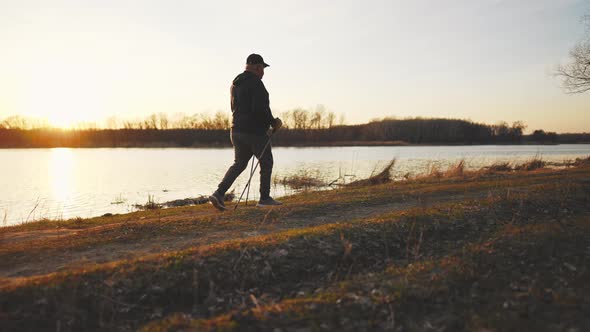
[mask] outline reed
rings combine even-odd
[[[162,208],[162,205],[158,203],[154,200],[154,195],[152,195],[148,194],[148,199],[146,203],[142,205],[143,204],[134,204],[133,206],[138,209],[141,210],[153,210]]]
[[[450,167],[443,173],[443,177],[448,178],[463,177],[465,173],[465,160],[463,159]]]
[[[513,170],[513,168],[510,163],[511,162],[496,162],[491,165],[483,168],[484,169],[491,173],[496,172],[509,172]]]
[[[291,188],[297,190],[306,190],[324,187],[327,185],[320,174],[319,170],[313,171],[309,169],[304,169],[293,175],[284,177],[280,180],[275,180],[275,184],[277,183]]]
[[[543,168],[545,167],[547,163],[539,156],[537,155],[521,164],[515,166],[514,169],[520,171],[531,171]]]
[[[579,167],[590,166],[590,156],[589,156],[585,158],[576,158],[573,164],[575,167]]]
[[[369,177],[370,178],[353,181],[345,186],[362,186],[382,184],[391,182],[393,180],[392,175],[392,170],[397,160],[394,158],[378,173]]]
[[[127,202],[127,199],[123,198],[121,193],[110,203],[113,205],[118,205],[123,204]]]

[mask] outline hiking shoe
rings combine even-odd
[[[274,198],[270,197],[263,200],[262,199],[258,202],[256,206],[259,207],[277,206],[282,205],[282,203],[273,199]]]
[[[226,209],[226,207],[224,203],[224,197],[221,195],[216,191],[210,196],[209,197],[209,202],[217,209],[221,211],[225,211]]]

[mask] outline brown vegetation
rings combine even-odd
[[[298,329],[351,330],[446,330],[461,331],[484,330],[584,330],[590,323],[586,308],[590,260],[586,252],[590,244],[590,169],[584,166],[559,170],[517,171],[499,174],[482,171],[479,177],[471,177],[466,170],[461,178],[452,176],[429,180],[389,182],[372,186],[353,186],[311,195],[295,195],[284,199],[285,205],[269,211],[246,207],[234,213],[218,213],[207,206],[184,207],[89,219],[36,223],[0,229],[0,300],[1,330],[147,330],[259,330],[264,331]]]
[[[355,181],[345,185],[350,186],[365,186],[383,184],[388,183],[392,181],[392,170],[396,162],[396,159],[392,159],[383,169],[383,170],[376,174],[372,174],[369,178]]]
[[[515,170],[530,171],[543,168],[546,166],[546,162],[541,159],[540,157],[536,156],[525,162],[524,163],[517,165],[513,166]]]
[[[511,125],[504,122],[492,125],[476,123],[467,120],[418,118],[400,119],[386,118],[359,125],[345,125],[343,120],[336,124],[336,114],[319,107],[314,110],[297,109],[285,112],[280,115],[284,121],[284,129],[272,139],[275,145],[289,146],[372,145],[441,144],[465,144],[520,143],[523,139],[523,131],[526,126],[521,122],[515,122]],[[128,121],[121,121],[111,117],[103,127],[93,124],[85,124],[69,130],[49,127],[46,123],[32,120],[17,116],[0,121],[0,148],[73,147],[188,147],[229,146],[230,142],[228,133],[230,126],[229,113],[218,112],[212,117],[200,113],[192,116],[178,115],[171,119],[164,113],[153,114],[142,120]],[[546,135],[537,133],[544,140]]]
[[[444,172],[443,176],[446,177],[452,178],[457,177],[462,177],[465,173],[465,161],[463,160],[459,160],[455,165],[451,166],[448,170]]]
[[[510,162],[495,162],[495,163],[485,168],[490,172],[509,172],[513,170],[512,166],[511,166]]]
[[[586,167],[590,166],[590,156],[589,156],[585,158],[575,158],[577,159],[573,162],[573,166],[578,167]]]
[[[327,185],[318,171],[315,172],[308,169],[304,169],[293,175],[283,177],[282,179],[275,178],[274,181],[275,185],[279,184],[285,186],[292,188],[296,190],[306,190],[315,189],[323,187]]]

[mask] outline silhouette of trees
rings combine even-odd
[[[334,112],[328,112],[328,114],[326,116],[326,124],[328,128],[330,128],[335,125],[336,116]]]
[[[390,118],[377,119],[365,124],[351,125],[336,124],[337,114],[327,111],[321,105],[312,110],[299,108],[285,112],[280,115],[284,121],[286,127],[272,139],[275,145],[290,146],[366,144],[508,144],[519,143],[523,141],[544,143],[559,142],[589,142],[590,134],[569,134],[559,135],[539,129],[529,136],[524,136],[525,124],[519,120],[511,124],[502,122],[492,125],[477,123],[468,120],[419,118],[400,119]],[[218,112],[211,116],[204,114],[191,115],[175,114],[172,118],[163,113],[152,114],[143,119],[121,121],[113,117],[107,119],[104,129],[97,127],[95,123],[81,124],[70,130],[51,128],[45,123],[17,116],[13,116],[0,121],[0,147],[5,148],[32,147],[117,147],[230,146],[229,131],[231,125],[229,112]]]
[[[564,143],[562,144],[571,143],[590,143],[590,133],[563,133],[557,135],[557,143]]]
[[[519,142],[522,138],[524,130],[527,126],[521,121],[516,121],[510,126],[505,122],[501,122],[491,126],[492,134],[495,138],[495,142]]]
[[[167,114],[163,113],[159,113],[158,115],[158,119],[159,129],[168,129],[169,120],[168,119]]]
[[[487,125],[475,123],[466,120],[448,119],[428,119],[418,118],[397,120],[399,119],[388,119],[378,120],[368,123],[363,131],[363,136],[368,139],[392,141],[401,141],[420,144],[429,143],[463,143],[468,144],[489,142],[492,141],[493,135],[492,129]]]
[[[294,129],[300,129],[304,130],[308,128],[309,124],[308,120],[309,118],[309,112],[303,109],[296,109],[292,111],[292,116]]]
[[[564,90],[568,93],[582,93],[590,90],[590,14],[584,17],[587,33],[585,38],[575,46],[573,48],[570,52],[570,62],[564,65],[558,66],[556,73],[557,76],[561,77]]]
[[[30,128],[29,121],[25,118],[17,115],[15,116],[11,116],[3,120],[0,124],[1,127],[7,129],[28,129]]]
[[[327,111],[324,105],[317,105],[314,111],[307,110],[302,108],[298,108],[281,113],[280,116],[283,122],[284,127],[294,129],[300,130],[329,128],[335,125],[336,115],[333,111]]]
[[[545,132],[544,130],[540,129],[541,130],[536,130],[530,135],[530,139],[535,142],[544,143],[550,143],[557,142],[558,136],[555,132]]]
[[[120,121],[115,117],[109,117],[106,121],[105,129],[131,129],[150,130],[187,129],[222,130],[226,130],[230,128],[230,120],[227,113],[219,111],[212,117],[206,114],[195,114],[191,116],[183,114],[176,114],[174,119],[170,119],[166,113],[162,113],[152,114],[142,120],[128,120]]]

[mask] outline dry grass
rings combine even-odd
[[[428,167],[426,172],[422,174],[419,174],[413,177],[407,177],[407,180],[410,181],[438,180],[443,179],[464,178],[467,173],[473,173],[465,171],[465,160],[460,160],[456,163],[445,170],[441,170],[440,166],[436,164],[430,164]]]
[[[418,178],[422,178],[439,179],[443,177],[444,172],[439,169],[441,168],[437,165],[435,164],[431,164],[425,175],[418,176]]]
[[[540,157],[536,156],[524,162],[513,166],[510,162],[496,162],[488,166],[484,166],[479,169],[467,170],[465,160],[460,160],[455,164],[451,166],[446,170],[442,170],[438,164],[430,164],[425,173],[412,176],[407,175],[404,177],[406,182],[420,181],[461,179],[465,180],[470,179],[475,179],[492,175],[506,175],[515,171],[521,173],[535,171],[540,169],[544,169],[548,166],[563,166],[585,167],[590,166],[590,157],[577,159],[573,162],[569,161],[565,161],[561,163],[550,163],[543,160]]]
[[[221,328],[243,330],[295,329],[312,325],[328,330],[386,330],[394,327],[405,330],[550,330],[551,324],[569,323],[568,328],[582,328],[589,318],[583,314],[584,299],[590,296],[584,282],[587,276],[584,254],[589,245],[587,229],[571,223],[571,218],[587,216],[590,212],[586,185],[576,179],[587,178],[590,170],[573,168],[568,170],[504,175],[500,178],[426,183],[406,183],[344,188],[319,195],[299,195],[288,198],[289,206],[269,212],[250,209],[206,219],[187,217],[183,220],[147,223],[118,230],[145,236],[139,240],[158,241],[155,236],[174,228],[179,237],[189,227],[200,226],[199,233],[226,231],[220,227],[257,227],[268,216],[279,219],[260,236],[218,242],[211,245],[195,245],[185,250],[147,255],[136,259],[115,261],[21,280],[13,286],[0,288],[0,305],[3,309],[0,330],[23,330],[56,329],[57,323],[61,330],[134,330],[152,321],[147,330],[192,330]],[[336,213],[338,219],[328,224],[280,231],[271,230],[298,208],[296,219],[305,219],[305,214]],[[431,205],[396,210],[382,209],[368,217],[366,213],[352,217],[354,210],[374,204],[391,204],[405,198],[414,201],[436,192]],[[565,235],[557,239],[529,236],[528,225],[555,225],[551,230],[562,229]],[[463,197],[455,202],[443,203],[434,198],[471,193],[474,189],[495,192],[486,199]],[[513,292],[513,280],[529,282],[531,293]],[[528,303],[538,311],[525,311],[536,319],[520,320],[520,300],[525,308]],[[566,299],[546,305],[543,301],[545,289],[551,289],[552,299]],[[567,283],[567,288],[552,286],[553,275]],[[519,195],[506,192],[513,186],[527,193]],[[511,242],[503,242],[508,225],[511,229]],[[193,212],[204,207],[175,210]],[[160,211],[173,216],[175,209]],[[156,213],[148,210],[143,215]]]
[[[465,160],[460,160],[454,165],[450,167],[443,173],[443,177],[450,178],[452,178],[463,177],[465,173]]]
[[[485,169],[485,170],[492,173],[501,172],[508,172],[513,171],[513,167],[511,166],[510,162],[496,162],[491,165],[483,168]]]
[[[396,162],[396,159],[392,159],[379,173],[371,175],[369,178],[360,180],[354,181],[350,183],[346,184],[346,186],[368,186],[388,183],[392,181],[392,170]]]
[[[573,166],[578,167],[586,167],[590,166],[590,156],[589,156],[585,158],[576,158],[574,162],[573,161]]]
[[[536,156],[522,163],[515,166],[514,169],[520,171],[533,171],[539,169],[541,169],[545,167],[547,163],[540,158],[542,157]]]
[[[154,195],[148,195],[148,199],[146,203],[144,204],[134,204],[133,207],[139,210],[154,210],[162,208],[162,204],[157,203],[154,199]]]
[[[277,303],[270,303],[207,319],[192,319],[188,316],[174,315],[164,320],[147,325],[143,331],[157,331],[159,327],[191,328],[233,330],[270,330],[274,327],[301,327],[312,322],[321,323],[324,330],[386,330],[447,331],[529,331],[580,330],[590,322],[583,307],[587,290],[582,279],[589,273],[579,267],[585,265],[584,254],[577,252],[578,246],[575,242],[583,241],[584,234],[552,225],[546,220],[538,223],[542,226],[532,230],[526,226],[515,226],[515,234],[498,234],[489,241],[466,245],[458,252],[440,256],[431,256],[407,265],[393,264],[379,273],[363,275],[302,296],[284,299]],[[588,232],[590,224],[587,219],[577,219],[568,224]],[[556,285],[565,282],[582,291],[577,293]],[[524,235],[528,241],[521,241]],[[529,265],[523,264],[523,257]]]
[[[278,184],[289,187],[296,190],[307,190],[319,188],[326,186],[326,182],[322,180],[322,177],[319,170],[314,171],[307,169],[303,169],[305,170],[300,170],[297,174],[289,176],[284,177],[280,180],[275,179],[274,181],[275,185]]]

